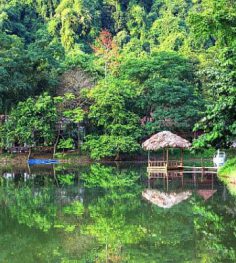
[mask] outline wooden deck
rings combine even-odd
[[[187,174],[189,173],[205,175],[209,174],[213,174],[217,175],[217,171],[219,169],[216,167],[202,167],[188,166],[184,166],[182,161],[172,160],[168,161],[153,161],[153,160],[148,162],[147,173],[148,171],[148,177],[151,178],[161,178],[168,177],[169,173],[169,172],[174,172],[174,177],[180,177],[184,175],[182,174]]]
[[[148,172],[152,172],[157,170],[161,171],[165,171],[173,169],[178,169],[183,168],[183,162],[178,160],[171,160],[167,161],[148,161],[148,165],[147,170]]]

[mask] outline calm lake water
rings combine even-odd
[[[131,164],[107,165],[95,164],[87,166],[76,167],[68,166],[51,166],[6,168],[1,170],[0,185],[0,262],[8,263],[49,262],[133,262],[137,263],[180,262],[236,262],[236,198],[230,195],[226,188],[217,180],[216,175],[187,173],[170,175],[168,180],[161,178],[147,180],[145,164]],[[188,192],[189,195],[187,199],[166,209],[153,204],[142,198],[142,193],[147,187],[155,190],[168,198]]]

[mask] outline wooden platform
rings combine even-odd
[[[182,169],[183,167],[183,163],[182,161],[174,160],[170,160],[168,161],[148,161],[148,165],[147,170],[148,172],[161,171],[173,170],[178,169]]]

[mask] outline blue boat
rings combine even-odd
[[[50,159],[29,159],[28,162],[29,165],[38,165],[53,164],[58,164],[59,162],[58,160]]]

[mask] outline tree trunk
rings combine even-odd
[[[53,159],[56,153],[56,150],[59,139],[60,134],[60,130],[59,128],[56,140],[54,144],[53,153]]]
[[[30,159],[31,153],[31,147],[29,147],[28,160]]]
[[[117,153],[115,159],[115,161],[121,161],[120,154],[121,153]]]

